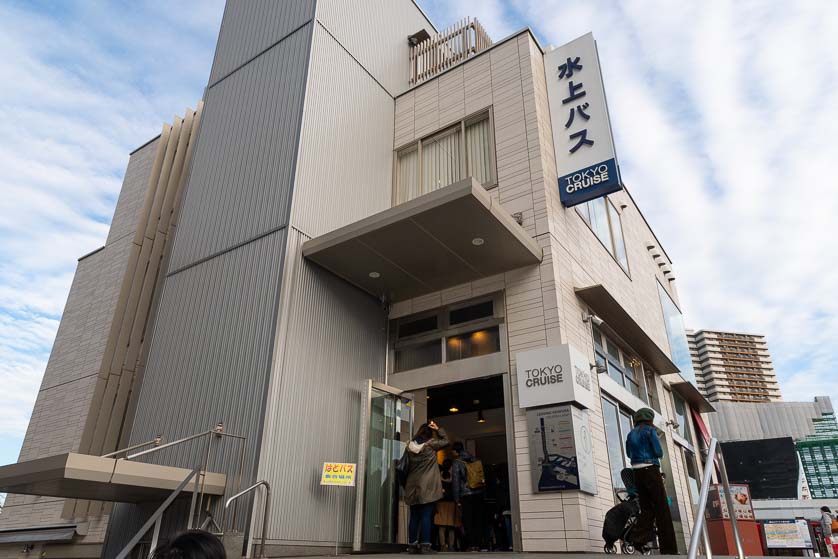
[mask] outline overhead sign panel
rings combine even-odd
[[[558,185],[563,206],[573,206],[618,191],[622,188],[596,46],[591,32],[543,55],[544,59],[558,177]]]

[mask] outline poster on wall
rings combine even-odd
[[[795,520],[769,520],[763,521],[763,525],[766,547],[770,549],[811,549],[813,545],[807,521],[802,519]]]
[[[544,60],[560,195],[561,202],[567,207],[577,205],[622,189],[596,44],[591,32],[545,54]]]
[[[596,494],[596,478],[588,411],[569,404],[528,410],[527,415],[532,480],[534,492],[544,492],[574,490],[580,490],[590,494]]]
[[[734,509],[737,520],[755,520],[755,516],[753,511],[750,493],[748,485],[742,484],[731,484],[730,487],[734,503]],[[711,519],[722,519],[729,520],[730,516],[725,496],[723,487],[717,484],[710,488],[708,500],[707,516]]]

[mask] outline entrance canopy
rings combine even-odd
[[[605,324],[619,335],[651,365],[659,375],[678,373],[679,369],[669,357],[622,306],[604,286],[599,284],[575,289],[577,296],[590,306],[597,315],[604,320]]]
[[[157,500],[167,497],[187,476],[192,470],[174,467],[72,453],[67,453],[0,467],[0,492],[46,496],[120,502],[139,502]],[[203,488],[204,493],[210,495],[223,495],[227,477],[223,474],[206,472]],[[185,493],[194,491],[196,483],[201,490],[199,475],[184,488]]]
[[[540,247],[506,211],[473,178],[468,178],[308,241],[303,246],[303,256],[374,296],[393,301],[402,300],[526,266],[538,264],[543,256]]]

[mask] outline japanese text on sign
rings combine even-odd
[[[617,191],[622,188],[615,152],[596,45],[593,36],[589,33],[545,54],[544,59],[558,177],[558,183],[561,200],[565,206],[574,206]]]
[[[568,96],[562,100],[562,104],[566,105],[570,104],[568,118],[565,124],[565,129],[570,129],[574,123],[577,112],[582,121],[588,121],[592,117],[586,112],[589,108],[589,104],[581,102],[574,107],[575,101],[580,100],[585,97],[587,93],[584,89],[584,85],[581,81],[577,83],[570,79],[573,75],[575,70],[581,70],[583,67],[580,62],[581,58],[578,56],[572,59],[568,57],[565,62],[558,67],[559,74],[557,75],[559,80],[568,79]],[[575,141],[575,144],[569,148],[569,153],[574,153],[583,146],[593,146],[596,141],[588,138],[588,129],[585,128],[569,134],[569,139]]]
[[[355,486],[355,478],[356,464],[350,463],[335,463],[325,462],[323,466],[320,485]]]

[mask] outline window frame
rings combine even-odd
[[[498,293],[492,294],[442,306],[431,310],[403,316],[389,320],[391,325],[388,351],[392,353],[390,373],[397,374],[416,369],[397,370],[395,366],[396,362],[396,351],[403,349],[424,344],[433,341],[438,341],[441,346],[441,361],[430,366],[436,366],[470,359],[471,357],[449,360],[447,354],[447,342],[449,338],[481,330],[489,330],[497,328],[497,333],[499,341],[499,350],[485,355],[490,355],[505,351],[504,334],[502,327],[505,321],[501,310],[503,302],[502,295]],[[487,302],[493,303],[493,310],[492,315],[469,321],[458,323],[452,326],[449,319],[451,311]],[[411,322],[430,316],[437,316],[437,329],[404,338],[398,338],[399,326],[404,322]]]
[[[631,267],[628,255],[628,246],[625,239],[624,229],[622,224],[623,216],[616,204],[615,205],[608,195],[600,197],[604,199],[606,206],[605,213],[609,231],[609,239],[611,247],[607,246],[597,233],[594,228],[591,222],[591,213],[589,204],[599,198],[580,204],[574,206],[575,211],[594,236],[606,250],[612,258],[629,279],[632,279],[631,274]],[[615,231],[608,204],[620,218],[619,230],[626,259],[625,267],[619,260],[616,254],[616,243],[614,239]],[[585,208],[584,214],[581,208]]]
[[[498,184],[497,159],[497,152],[493,111],[491,106],[470,114],[437,130],[418,139],[403,145],[394,150],[393,167],[393,186],[391,196],[391,206],[395,206],[406,202],[399,202],[399,194],[401,185],[399,183],[399,160],[402,154],[417,150],[417,183],[420,189],[423,187],[423,145],[459,131],[460,137],[458,144],[460,176],[458,180],[473,176],[471,167],[472,163],[468,156],[467,143],[467,127],[483,120],[488,120],[488,125],[490,148],[490,180],[482,185],[487,191],[496,188]]]
[[[626,350],[626,345],[596,326],[592,324],[592,332],[595,360],[599,365],[600,360],[605,361],[608,376],[631,394],[650,406],[648,388],[646,382],[646,365],[636,354],[633,350]],[[628,362],[636,378],[631,379],[626,373]],[[618,356],[611,355],[608,346],[609,342],[617,350]],[[637,361],[637,365],[631,364],[632,358],[633,353]],[[633,392],[629,384],[637,387],[637,393]],[[619,381],[613,374],[612,370],[620,375]],[[597,336],[601,337],[602,343],[597,343]]]
[[[620,435],[620,449],[623,460],[623,466],[620,470],[631,466],[630,460],[627,455],[626,448],[626,440],[629,433],[623,433],[623,424],[621,419],[625,417],[629,420],[629,424],[633,429],[634,423],[631,411],[623,405],[616,399],[606,394],[601,394],[600,399],[602,408],[603,420],[603,429],[606,430],[608,425],[605,416],[604,403],[612,405],[617,411],[617,428]],[[621,477],[618,486],[614,479],[610,451],[606,455],[609,462],[609,471],[612,483],[612,490],[625,489]],[[606,431],[606,442],[608,442],[608,436]],[[616,492],[614,496],[616,498]]]

